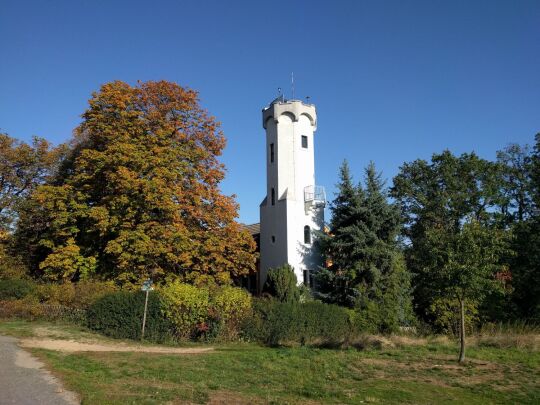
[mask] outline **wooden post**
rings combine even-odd
[[[463,363],[465,359],[465,314],[464,301],[463,299],[459,299],[460,307],[460,318],[461,323],[460,332],[460,353],[458,362]]]
[[[143,340],[144,339],[145,329],[146,318],[148,301],[149,294],[149,290],[147,288],[146,293],[145,302],[143,318],[142,327],[141,340]]]

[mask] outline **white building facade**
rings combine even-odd
[[[260,205],[260,279],[261,287],[265,283],[268,270],[288,263],[293,267],[299,282],[312,286],[312,273],[322,264],[313,242],[316,232],[324,228],[325,189],[315,184],[314,145],[314,134],[317,125],[316,106],[297,100],[286,100],[280,97],[263,110],[263,126],[266,131],[266,156],[267,188],[266,197]]]

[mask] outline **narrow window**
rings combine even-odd
[[[306,225],[304,228],[304,243],[307,244],[311,244],[311,234],[310,227]]]
[[[302,148],[308,148],[308,137],[304,135],[302,135],[301,140]]]
[[[271,190],[271,205],[275,205],[275,190],[273,187]]]
[[[303,270],[303,282],[305,286],[309,287],[310,285],[310,274],[309,270],[305,269],[307,270]]]
[[[270,162],[273,163],[274,161],[274,143],[271,143],[270,146]]]
[[[276,238],[274,237],[276,236],[272,235],[271,238],[272,243],[275,243]]]

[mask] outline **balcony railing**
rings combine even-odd
[[[307,203],[311,203],[317,205],[326,205],[326,199],[325,188],[322,186],[312,185],[304,188],[304,201]]]

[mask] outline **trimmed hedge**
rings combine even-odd
[[[134,292],[121,291],[108,294],[100,298],[93,304],[89,308],[87,312],[87,327],[105,335],[116,338],[141,339],[141,332],[145,298],[145,293],[140,291]],[[145,330],[145,339],[149,341],[158,342],[158,343],[173,340],[173,324],[163,316],[163,304],[162,299],[157,292],[151,292],[149,296],[148,306]]]
[[[5,300],[20,299],[24,298],[34,292],[36,288],[35,284],[31,281],[22,279],[5,279],[0,281],[0,300]]]
[[[355,332],[354,312],[339,306],[321,303],[316,301],[303,303],[284,303],[274,300],[255,300],[254,307],[254,315],[245,321],[243,330],[245,338],[258,341],[271,346],[294,344],[322,346],[338,346],[347,343]]]

